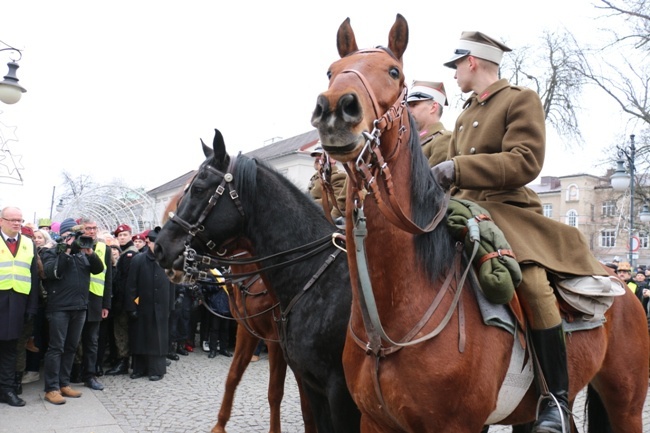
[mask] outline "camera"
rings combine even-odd
[[[61,237],[57,240],[58,244],[58,249],[64,251],[68,248],[66,242],[70,237],[74,238],[74,241],[70,245],[73,252],[77,252],[83,249],[88,249],[93,248],[94,244],[93,238],[89,236],[85,236],[83,231],[79,231],[72,233],[65,237]]]

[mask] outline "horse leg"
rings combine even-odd
[[[274,342],[268,342],[267,346],[269,357],[269,375],[268,398],[270,409],[270,428],[269,433],[281,433],[281,429],[280,410],[284,392],[287,364],[279,344]]]
[[[294,375],[297,383],[300,400],[302,414],[304,423],[305,433],[317,433],[316,425],[313,414],[308,397],[303,387],[303,385],[299,375],[294,372]]]
[[[360,413],[357,408],[356,404],[349,393],[343,373],[339,374],[331,374],[328,383],[328,388],[327,390],[330,410],[335,431],[339,433],[358,433],[360,430]]]
[[[339,433],[334,427],[332,421],[332,416],[328,401],[323,394],[314,389],[309,383],[309,382],[302,377],[299,378],[302,384],[302,388],[309,401],[309,405],[311,409],[318,433]]]
[[[225,385],[224,394],[218,416],[218,421],[212,429],[211,433],[226,433],[225,426],[230,418],[235,392],[237,387],[240,382],[243,375],[250,362],[253,353],[258,342],[258,338],[253,336],[246,330],[244,326],[238,326],[236,336],[236,343],[234,352]]]

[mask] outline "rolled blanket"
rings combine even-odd
[[[473,262],[482,290],[489,301],[496,304],[506,304],[512,299],[516,287],[520,284],[522,277],[520,267],[503,233],[492,220],[490,215],[485,209],[470,201],[452,198],[449,203],[447,214],[447,225],[452,235],[455,239],[464,243],[466,251],[469,255],[475,247],[467,235],[468,231],[467,224],[468,220],[474,219],[479,223],[480,237],[478,252]]]

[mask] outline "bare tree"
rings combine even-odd
[[[96,186],[90,175],[82,174],[74,178],[69,171],[64,170],[62,173],[63,181],[63,193],[59,197],[65,202],[73,200],[82,195],[84,191],[94,188]]]
[[[584,144],[578,121],[579,103],[584,81],[582,77],[575,74],[574,70],[577,66],[578,58],[573,37],[565,31],[559,31],[555,32],[545,31],[540,40],[540,44],[536,46],[529,46],[517,49],[515,56],[510,56],[503,64],[502,71],[512,84],[525,86],[536,90],[542,101],[546,122],[551,126],[570,144]]]

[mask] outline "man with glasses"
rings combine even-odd
[[[440,120],[443,113],[443,106],[448,105],[444,84],[442,82],[414,81],[410,89],[407,98],[407,103],[411,114],[414,118],[419,131],[420,142],[423,152],[428,159],[431,167],[446,160],[451,136],[451,132],[445,129]]]
[[[20,233],[23,220],[22,211],[15,207],[7,207],[0,211],[0,231],[2,238],[0,245],[0,402],[19,407],[27,403],[16,395],[16,386],[21,384],[22,371],[19,378],[15,371],[17,355],[17,342],[22,334],[24,324],[36,315],[38,307],[38,288],[39,280],[36,248],[32,241]]]
[[[101,322],[107,318],[111,308],[112,284],[112,272],[108,264],[111,264],[111,252],[104,242],[97,240],[98,226],[96,221],[89,217],[82,217],[79,224],[83,225],[84,235],[93,238],[93,249],[104,265],[104,269],[102,273],[91,275],[90,279],[88,307],[86,318],[82,332],[81,345],[82,356],[80,369],[81,373],[81,379],[86,387],[96,390],[103,390],[105,386],[96,379],[98,374],[102,374],[102,367],[98,363],[98,344]]]

